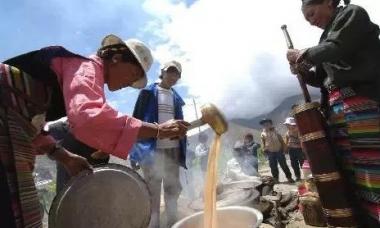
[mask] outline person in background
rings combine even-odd
[[[197,191],[196,189],[200,186],[195,182],[195,178],[198,176],[194,173],[197,171],[195,151],[194,150],[190,148],[190,146],[189,142],[187,142],[186,163],[187,170],[182,167],[180,170],[181,170],[180,174],[182,175],[182,179],[183,193],[185,190],[186,196],[187,194],[188,199],[192,200],[196,199],[197,195]]]
[[[152,195],[152,215],[149,227],[154,228],[159,227],[160,223],[160,213],[161,185],[163,182],[164,190],[165,209],[167,221],[167,227],[171,227],[177,220],[177,202],[182,189],[179,176],[180,166],[186,168],[186,138],[178,139],[179,138],[164,139],[159,137],[158,139],[139,140],[134,146],[133,153],[132,151],[130,159],[141,166],[143,174]],[[141,91],[137,100],[133,114],[135,118],[152,123],[164,123],[173,119],[183,119],[183,112],[182,108],[185,104],[183,100],[173,87],[181,77],[182,72],[182,68],[180,63],[176,61],[171,61],[164,64],[161,69],[160,82],[151,84],[146,88]]]
[[[112,92],[125,87],[143,88],[146,84],[146,74],[152,64],[153,60],[150,50],[140,41],[133,39],[125,41],[114,35],[108,35],[102,40],[101,45],[96,55],[85,57],[71,52],[60,46],[51,46],[14,57],[0,64],[0,89],[1,93],[0,106],[0,178],[0,227],[42,227],[42,215],[40,211],[39,202],[33,178],[33,172],[36,154],[45,154],[63,164],[71,176],[85,169],[91,169],[90,165],[85,158],[71,153],[58,144],[53,137],[42,131],[46,121],[52,121],[67,116],[70,124],[70,130],[77,139],[90,146],[107,153],[126,159],[133,144],[137,139],[146,138],[169,138],[185,136],[189,124],[182,120],[171,121],[161,124],[147,123],[132,117],[121,115],[107,104],[104,91],[105,83]]]
[[[300,169],[302,168],[304,161],[304,154],[302,150],[300,141],[299,136],[298,127],[297,129],[296,123],[293,117],[289,117],[285,120],[284,124],[287,128],[287,131],[285,135],[285,143],[287,152],[289,155],[291,161],[291,165],[293,169],[294,173],[296,177],[296,181],[300,181],[301,179],[301,173]]]
[[[255,142],[254,139],[253,135],[250,133],[249,133],[244,136],[243,146],[242,144],[242,150],[245,157],[246,162],[253,165],[255,173],[255,175],[258,175],[258,150],[261,146],[261,145]]]
[[[207,170],[208,158],[210,148],[208,142],[208,138],[207,134],[203,133],[200,133],[198,137],[199,143],[196,147],[195,150],[195,155],[200,164],[201,174],[204,179],[205,175],[205,174]]]
[[[341,0],[302,0],[302,12],[305,18],[310,24],[323,30],[318,44],[303,50],[291,49],[286,53],[293,73],[300,75],[307,84],[320,88],[322,97],[321,107],[329,121],[329,128],[336,156],[345,176],[350,182],[350,192],[354,208],[360,222],[360,227],[380,227],[380,219],[379,215],[380,207],[379,175],[380,169],[380,111],[379,107],[380,99],[380,41],[379,37],[380,31],[379,26],[372,21],[367,11],[358,5],[350,4],[350,0],[344,0],[341,6]]]
[[[206,175],[208,164],[208,158],[210,147],[208,141],[208,135],[205,133],[201,132],[200,134],[199,132],[198,139],[199,143],[196,147],[195,149],[196,163],[199,164],[199,168],[200,174],[197,178],[199,184],[197,187],[197,196],[202,198],[203,197],[204,187]]]
[[[92,148],[77,140],[70,131],[69,125],[68,121],[59,121],[48,126],[48,131],[59,144],[66,149],[74,153],[87,159],[87,161],[93,166],[97,166],[109,163],[110,155],[104,152],[105,157],[99,158],[93,158],[94,153],[98,150]],[[59,193],[70,179],[70,175],[68,173],[61,164],[57,163],[57,173],[56,188],[56,192]]]
[[[259,178],[257,173],[252,162],[252,159],[247,159],[247,153],[243,148],[244,144],[241,141],[237,141],[234,145],[232,155],[234,156],[229,160],[227,162],[225,176],[223,182],[226,183],[233,181],[254,180],[258,180]],[[248,155],[251,157],[253,156]]]
[[[285,145],[284,140],[274,127],[271,119],[264,119],[259,122],[263,126],[263,130],[261,134],[261,140],[264,152],[268,157],[269,163],[271,170],[272,175],[274,179],[275,183],[279,183],[279,178],[278,163],[285,174],[287,179],[289,183],[294,183],[294,180],[292,179],[292,175],[286,162],[285,153],[284,155]]]

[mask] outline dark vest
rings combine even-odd
[[[50,46],[42,49],[26,53],[4,61],[4,63],[18,68],[23,71],[27,73],[34,79],[43,83],[52,88],[51,102],[48,107],[46,114],[46,120],[49,121],[55,120],[60,118],[66,116],[66,112],[64,100],[62,91],[57,79],[57,75],[55,73],[50,67],[52,59],[59,57],[77,57],[85,59],[88,59],[84,57],[73,53],[60,46]]]

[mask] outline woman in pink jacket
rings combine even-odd
[[[38,199],[32,176],[33,167],[36,154],[43,153],[63,164],[72,176],[90,167],[85,159],[73,154],[58,146],[50,136],[41,131],[45,121],[51,121],[67,115],[71,127],[71,131],[77,139],[94,148],[121,158],[126,159],[129,151],[136,140],[140,138],[170,138],[181,137],[186,134],[188,122],[174,120],[161,124],[145,123],[129,116],[121,115],[106,102],[104,92],[104,84],[108,85],[109,90],[114,91],[125,87],[144,88],[147,82],[146,73],[150,69],[153,59],[150,51],[147,46],[138,40],[132,39],[125,41],[114,35],[108,35],[103,40],[101,46],[96,55],[85,57],[73,53],[59,46],[48,47],[21,55],[6,61],[0,65],[0,200],[0,211],[1,215],[0,227],[42,227]]]

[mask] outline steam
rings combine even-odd
[[[287,24],[296,48],[304,48],[317,44],[321,31],[308,25],[300,12],[300,1],[286,1],[208,0],[197,1],[188,7],[184,2],[164,0],[146,0],[144,4],[145,10],[157,19],[149,22],[144,32],[154,35],[150,42],[154,50],[155,56],[160,62],[164,62],[174,57],[183,63],[183,69],[182,84],[188,88],[190,95],[196,97],[199,102],[213,102],[221,108],[229,118],[238,117],[252,117],[269,111],[278,105],[284,98],[300,93],[296,79],[290,74],[285,55],[286,51],[286,45],[280,28],[281,24]],[[357,2],[366,8],[372,16],[378,16],[372,20],[380,22],[380,16],[377,12],[380,7],[380,3],[376,1],[364,0]]]

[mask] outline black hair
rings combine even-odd
[[[301,0],[302,2],[302,6],[315,5],[321,4],[326,0]],[[340,4],[341,0],[331,0],[333,1],[333,5],[335,8]],[[344,4],[346,5],[350,4],[351,0],[343,0]]]
[[[138,65],[140,66],[139,62],[138,61],[134,55],[130,50],[129,48],[124,45],[118,44],[116,45],[108,46],[104,48],[99,49],[97,53],[97,57],[98,56],[104,60],[110,60],[117,54],[121,54],[122,60],[124,62],[126,62]]]
[[[245,138],[249,138],[253,139],[254,138],[253,135],[254,134],[248,133],[245,135]]]

